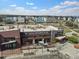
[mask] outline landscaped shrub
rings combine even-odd
[[[75,36],[70,36],[72,37],[68,37],[68,41],[72,43],[78,43],[78,38]]]

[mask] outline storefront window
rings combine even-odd
[[[12,44],[7,44],[3,45],[3,50],[12,49],[16,48],[16,43],[10,43]]]

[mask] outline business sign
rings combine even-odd
[[[37,31],[35,32],[30,32],[24,33],[28,36],[33,35],[37,35],[35,36],[40,35],[50,35],[51,34],[50,31]]]

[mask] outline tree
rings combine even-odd
[[[3,22],[3,20],[1,16],[0,17],[0,22]]]
[[[65,24],[70,27],[74,26],[73,25],[73,22],[69,21],[65,21],[67,22]]]
[[[12,21],[14,20],[9,19],[5,20],[5,23],[8,24],[14,24],[16,22]]]
[[[65,25],[66,23],[66,27],[67,26],[75,28],[78,28],[78,24],[72,21],[66,21]]]

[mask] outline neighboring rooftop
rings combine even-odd
[[[5,26],[0,26],[0,32],[5,31],[18,30],[20,29],[21,32],[25,32],[38,31],[49,31],[54,30],[58,30],[58,28],[53,26],[46,26],[39,24],[37,25],[13,25],[7,26],[9,25]]]
[[[64,54],[62,55],[67,55],[71,58],[69,59],[74,59],[78,58],[79,59],[79,50],[75,48],[74,49],[74,44],[68,43],[68,42],[64,44],[61,49],[60,52]]]

